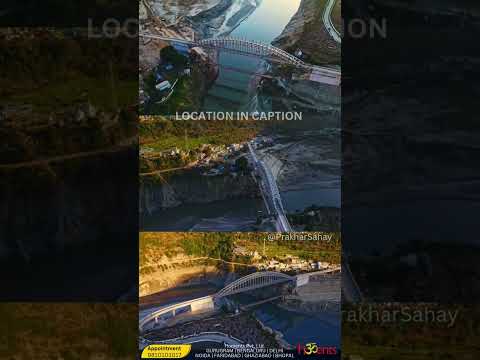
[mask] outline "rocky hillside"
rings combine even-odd
[[[341,45],[334,41],[325,28],[322,15],[328,0],[302,0],[299,9],[281,34],[273,41],[273,45],[280,47],[293,54],[297,49],[301,49],[305,56],[305,61],[315,64],[323,64],[340,65],[341,57]]]
[[[210,259],[231,259],[233,252],[233,237],[218,233],[140,233],[139,254],[140,276],[139,280],[140,296],[145,296],[182,285],[217,283],[221,286],[229,275],[220,267],[221,263]]]
[[[186,21],[191,24],[197,33],[203,37],[224,36],[229,34],[237,25],[251,14],[259,5],[261,0],[203,0],[194,2],[187,0],[172,0],[162,1],[156,0],[151,3],[153,9],[157,16],[164,19],[169,23],[175,23],[179,21]]]
[[[146,180],[142,181],[140,188],[140,213],[144,213],[148,214],[157,210],[174,207],[184,204],[199,204],[230,199],[252,197],[258,196],[258,188],[249,175],[239,175],[234,177],[229,175],[212,177],[208,176],[192,175],[175,176],[169,177],[167,182],[161,182],[157,180],[150,181]]]

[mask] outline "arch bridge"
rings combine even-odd
[[[292,65],[307,72],[311,73],[309,78],[311,81],[339,86],[341,82],[341,71],[330,67],[314,65],[306,63],[295,56],[283,50],[272,45],[256,41],[230,37],[214,38],[205,39],[196,41],[188,39],[144,33],[138,35],[145,38],[155,39],[182,44],[192,47],[198,46],[206,49],[223,50],[230,52],[267,59],[273,62]]]
[[[225,37],[223,38],[211,38],[198,41],[196,45],[206,48],[218,48],[229,51],[237,52],[243,54],[252,55],[257,57],[268,58],[271,60],[283,63],[287,63],[297,67],[310,68],[311,66],[298,58],[281,49],[271,45],[255,41],[229,37]]]
[[[304,285],[308,283],[312,277],[325,276],[332,273],[341,272],[340,268],[335,269],[325,270],[291,276],[283,273],[271,271],[263,271],[252,273],[238,279],[227,285],[215,294],[210,295],[165,306],[161,308],[140,316],[139,325],[140,334],[148,330],[154,328],[159,322],[183,313],[192,313],[207,312],[215,309],[215,301],[227,296],[254,290],[265,287],[278,284],[292,282],[296,287]],[[325,297],[328,301],[338,298],[337,293],[341,290],[337,283],[333,283],[325,290]]]
[[[218,299],[227,296],[261,288],[273,285],[291,281],[293,282],[296,281],[296,277],[281,273],[268,271],[261,272],[257,272],[250,274],[238,279],[231,283],[226,286],[214,295],[214,299]]]
[[[309,70],[322,71],[337,75],[339,75],[341,71],[327,67],[319,66],[306,63],[290,53],[272,45],[256,41],[230,37],[211,38],[199,40],[194,40],[144,33],[140,33],[139,36],[144,38],[155,39],[176,43],[183,44],[193,47],[197,46],[207,48],[218,49],[222,49],[247,55],[251,55],[264,58],[268,58],[275,61],[286,63]]]

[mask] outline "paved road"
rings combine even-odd
[[[325,7],[323,15],[323,20],[325,27],[329,33],[336,42],[341,43],[341,36],[333,24],[331,18],[331,14],[335,5],[335,2],[341,0],[329,0],[326,6]]]

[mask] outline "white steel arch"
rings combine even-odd
[[[227,50],[232,50],[249,54],[261,57],[268,57],[280,60],[282,62],[289,63],[298,67],[302,67],[309,68],[310,66],[301,60],[285,51],[272,45],[259,42],[228,37],[222,38],[213,38],[201,40],[197,42],[198,45],[203,47],[220,48]]]
[[[247,291],[249,291],[264,287],[289,281],[295,281],[296,277],[277,272],[265,271],[263,272],[256,272],[243,277],[229,284],[222,289],[214,295],[214,298],[219,298]]]

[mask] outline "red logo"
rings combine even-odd
[[[332,355],[336,355],[337,353],[337,348],[333,346],[321,347],[319,346],[315,343],[308,343],[304,345],[300,344],[297,345],[297,351],[299,355]]]

